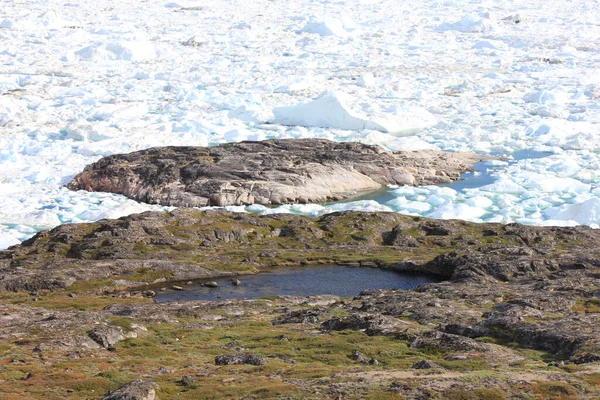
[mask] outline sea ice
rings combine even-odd
[[[488,13],[484,13],[477,16],[475,15],[466,15],[458,21],[454,23],[444,23],[438,26],[436,29],[441,32],[448,31],[456,31],[468,33],[486,33],[495,31],[498,28],[495,22]]]
[[[3,2],[0,11],[0,202],[0,247],[25,239],[39,230],[61,223],[86,221],[154,208],[113,195],[67,191],[63,186],[79,171],[102,156],[167,145],[213,145],[230,141],[269,138],[321,138],[377,144],[394,151],[437,149],[515,157],[480,165],[481,174],[468,175],[468,180],[440,187],[392,188],[375,201],[386,209],[420,215],[488,221],[563,225],[586,224],[598,228],[597,203],[600,196],[600,79],[597,70],[600,9],[583,2],[532,0],[515,11],[515,2],[426,1],[415,4],[390,0],[267,2],[252,1],[200,2],[195,0],[59,2],[38,0]],[[287,212],[317,216],[341,208],[377,210],[375,203],[347,202],[343,206],[289,205],[259,210],[245,207],[247,212]]]
[[[321,36],[332,36],[343,37],[348,35],[352,31],[356,29],[356,25],[349,19],[337,19],[329,17],[322,20],[312,16],[311,18],[302,29],[299,33],[308,33],[317,34]]]
[[[340,92],[326,91],[311,102],[287,107],[275,107],[273,111],[274,117],[270,122],[275,124],[330,128],[359,131],[364,130],[374,130],[394,134],[410,134],[431,124],[433,116],[426,121],[418,117],[427,116],[427,111],[415,108],[411,114],[408,108],[403,110],[396,108],[387,113],[379,113],[375,115],[365,115],[360,111],[354,110],[351,106],[353,100],[350,96]]]
[[[574,221],[578,224],[587,225],[593,225],[591,224],[600,225],[600,199],[596,198],[592,198],[582,203],[576,204],[566,204],[556,207],[549,207],[544,210],[544,214],[547,219],[566,221]]]

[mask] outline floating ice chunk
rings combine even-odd
[[[568,101],[569,95],[565,92],[561,90],[551,90],[553,91],[545,90],[539,90],[523,97],[524,101],[529,103],[546,104],[564,104]]]
[[[462,203],[454,204],[456,203],[445,203],[437,208],[431,213],[426,216],[431,218],[446,219],[460,219],[470,221],[479,221],[480,217],[484,215],[487,212],[484,209],[477,207],[470,206],[466,204]]]
[[[431,117],[423,119],[429,113],[425,110],[414,108],[411,113],[408,108],[403,113],[399,109],[395,110],[395,115],[391,113],[381,113],[377,115],[364,115],[361,111],[353,110],[350,106],[352,99],[345,94],[327,91],[311,102],[287,107],[277,107],[273,109],[274,118],[270,122],[274,124],[329,128],[348,130],[375,130],[387,133],[407,135],[431,125]]]
[[[372,73],[365,73],[360,75],[356,82],[356,85],[363,87],[370,87],[375,86],[376,82],[374,77]]]
[[[454,23],[444,23],[438,26],[436,30],[441,32],[448,31],[457,31],[467,33],[486,33],[495,31],[497,27],[495,21],[492,20],[488,14],[483,14],[479,16],[471,15],[464,16],[461,20]]]
[[[476,43],[471,47],[474,49],[485,49],[502,50],[506,49],[506,45],[503,43],[498,41],[490,40],[484,40]]]
[[[31,225],[36,227],[40,229],[50,229],[62,224],[57,214],[54,210],[48,209],[44,209],[42,210],[36,210],[28,213],[24,215],[23,219],[27,225]]]
[[[583,183],[573,178],[549,177],[544,177],[536,176],[531,179],[523,183],[523,186],[528,189],[538,190],[544,192],[560,193],[561,192],[589,192],[591,188],[590,184]]]
[[[164,207],[139,203],[131,200],[128,200],[122,203],[119,203],[111,199],[104,199],[99,209],[89,210],[79,215],[79,218],[85,221],[96,221],[102,219],[115,219],[132,214],[152,210],[152,211],[167,210],[174,209],[171,207]]]
[[[491,184],[483,186],[479,189],[482,191],[501,193],[518,194],[526,193],[526,189],[522,186],[507,178],[502,178],[497,181]]]
[[[547,219],[556,220],[567,221],[571,220],[583,225],[600,224],[600,198],[592,198],[579,204],[566,204],[556,207],[549,207],[544,210],[544,214]]]
[[[484,163],[490,167],[505,167],[509,165],[509,163],[505,161],[499,160],[490,160]]]
[[[109,52],[104,45],[100,44],[94,44],[85,47],[73,53],[82,60],[94,62],[104,61],[112,59],[114,57],[114,53]]]
[[[228,117],[241,120],[253,124],[260,124],[264,123],[273,118],[272,113],[263,109],[258,106],[252,105],[243,105],[233,110],[228,113]]]
[[[290,94],[308,89],[310,88],[312,84],[312,80],[302,79],[297,81],[286,85],[279,86],[275,91],[275,92],[282,93],[290,93]]]
[[[148,41],[120,41],[118,42],[111,42],[106,45],[106,49],[115,54],[117,60],[138,61],[142,61],[153,60],[157,58],[157,50],[153,43]]]
[[[466,200],[465,203],[466,204],[473,207],[484,209],[491,207],[494,204],[492,200],[487,197],[481,196],[476,196]]]
[[[377,212],[375,211],[389,212],[394,211],[389,207],[381,204],[373,200],[363,200],[361,201],[356,201],[345,203],[340,203],[334,204],[327,206],[333,211],[354,211]]]
[[[396,136],[376,131],[372,131],[361,138],[359,137],[354,137],[353,140],[356,140],[362,143],[382,146],[393,152],[404,151],[435,150],[440,150],[437,146],[428,143],[416,136],[406,136],[399,138]]]
[[[255,141],[259,141],[267,139],[263,132],[252,132],[247,130],[241,129],[236,129],[226,132],[224,135],[224,139],[228,142],[238,142],[248,140]]]
[[[426,199],[426,202],[435,207],[439,206],[447,202],[451,202],[453,200],[445,196],[441,196],[437,194],[433,194]]]
[[[237,24],[232,27],[233,29],[244,30],[248,30],[252,29],[252,25],[246,22],[242,22]]]
[[[241,213],[247,213],[246,208],[246,206],[242,206],[244,205],[240,206],[228,206],[224,207],[225,209],[226,210],[230,212]]]
[[[412,201],[404,204],[400,207],[399,206],[400,211],[406,211],[411,213],[415,213],[422,214],[431,210],[432,206],[429,203],[416,201]]]
[[[3,126],[7,124],[12,121],[16,121],[27,109],[27,102],[19,99],[15,99],[8,96],[0,96],[0,126]]]
[[[0,250],[3,250],[9,247],[20,243],[21,241],[11,233],[9,232],[0,232]]]
[[[332,36],[343,37],[348,35],[348,31],[345,29],[344,22],[340,20],[332,18],[326,18],[323,20],[316,20],[312,18],[303,28],[300,32],[303,33],[308,33],[317,34],[321,36]]]
[[[557,119],[545,119],[545,120],[529,125],[524,132],[527,137],[534,137],[541,144],[552,146],[559,146],[564,149],[585,150],[591,150],[600,148],[600,142],[598,139],[600,136],[600,129],[597,125],[588,122],[574,121],[569,121]]]
[[[28,16],[15,19],[7,19],[3,20],[0,24],[0,28],[6,29],[23,30],[39,30],[40,26],[40,22],[35,18],[31,16]]]
[[[290,210],[292,213],[311,216],[314,217],[321,215],[326,211],[326,207],[318,204],[295,204],[290,206]]]
[[[533,198],[531,199],[527,199],[520,202],[521,207],[526,211],[531,212],[533,212],[545,209],[551,206],[551,203],[539,198]]]

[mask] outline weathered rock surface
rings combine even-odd
[[[215,365],[237,365],[246,364],[259,366],[262,365],[266,365],[267,361],[264,357],[259,356],[247,353],[237,353],[233,354],[227,354],[219,355],[215,357]]]
[[[109,349],[114,347],[114,345],[120,341],[125,339],[124,333],[122,327],[112,326],[99,326],[88,332],[90,338],[103,347]]]
[[[439,365],[428,360],[423,360],[416,363],[411,366],[412,369],[424,369],[441,368]]]
[[[293,203],[323,202],[347,198],[363,192],[376,190],[387,184],[416,185],[447,183],[456,180],[476,162],[481,160],[480,156],[464,153],[447,153],[431,151],[392,153],[379,147],[357,143],[338,143],[322,139],[287,140],[283,139],[257,142],[229,143],[214,147],[173,147],[153,148],[131,153],[106,157],[88,166],[69,183],[69,189],[118,193],[142,202],[174,206],[216,206],[261,204],[265,205]]]
[[[135,380],[109,393],[103,397],[103,400],[157,400],[156,392],[157,384],[153,382],[148,382],[141,380]]]

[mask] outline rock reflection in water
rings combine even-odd
[[[399,289],[408,290],[413,289],[423,284],[437,281],[433,276],[402,273],[374,268],[339,266],[315,266],[309,267],[282,268],[249,276],[239,277],[241,285],[236,287],[228,277],[216,281],[220,284],[218,288],[210,288],[199,285],[193,285],[185,286],[183,291],[177,291],[171,290],[159,293],[157,298],[158,302],[197,300],[217,300],[251,298],[255,298],[263,296],[280,296],[284,295],[301,296],[324,294],[330,294],[345,297],[357,296],[362,290],[381,289]]]

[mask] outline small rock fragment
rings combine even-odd
[[[233,279],[232,282],[232,284],[236,286],[240,286],[241,285],[241,281],[238,279]]]
[[[172,288],[173,290],[177,290],[180,291],[184,290],[183,287],[175,285],[173,285]]]
[[[219,287],[218,283],[214,281],[209,281],[211,282],[207,282],[203,285],[210,288],[215,288]]]

